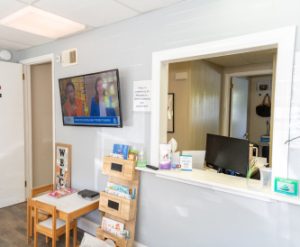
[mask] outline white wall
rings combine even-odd
[[[300,26],[300,1],[264,0],[241,1],[231,0],[192,0],[119,23],[38,47],[18,52],[16,59],[22,59],[50,53],[58,54],[64,49],[76,47],[78,51],[78,66],[64,68],[55,63],[55,79],[72,75],[94,72],[119,67],[121,78],[121,88],[124,123],[124,129],[72,127],[63,127],[57,81],[55,86],[56,124],[56,138],[58,142],[73,144],[73,157],[72,184],[78,188],[103,189],[106,180],[105,176],[100,175],[100,166],[103,155],[110,152],[112,144],[116,142],[129,142],[144,143],[149,151],[150,123],[150,113],[132,113],[132,90],[133,80],[151,79],[151,53],[156,51],[272,29],[295,24]],[[300,208],[283,203],[273,203],[244,198],[156,178],[144,173],[141,177],[141,190],[139,204],[137,231],[137,240],[145,245],[157,247],[198,246],[299,246],[300,238],[298,231],[300,227]],[[300,133],[299,122],[300,97],[298,96],[300,81],[298,77],[294,82],[292,105],[293,118],[291,134],[295,135]],[[300,178],[300,141],[292,143],[290,151],[289,176]],[[88,216],[97,222],[98,212]],[[299,31],[297,37],[297,49],[300,49]]]

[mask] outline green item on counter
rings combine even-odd
[[[146,167],[147,163],[147,158],[146,160],[144,150],[142,150],[138,153],[137,166],[138,167]]]
[[[291,196],[298,196],[298,193],[299,183],[297,180],[282,178],[276,177],[274,183],[274,191],[278,193],[280,193]]]
[[[137,163],[137,167],[146,167],[147,163],[147,161],[145,160],[138,160]]]

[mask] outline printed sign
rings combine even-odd
[[[147,112],[151,111],[151,82],[150,80],[146,80],[144,81],[136,81],[134,82],[133,95],[133,109],[134,111],[143,112]]]
[[[274,187],[274,191],[278,193],[281,193],[287,195],[294,196],[298,196],[298,192],[299,182],[296,180],[281,178],[277,177],[275,178]]]
[[[180,155],[180,162],[181,170],[186,171],[192,171],[192,155]]]

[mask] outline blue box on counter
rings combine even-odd
[[[270,141],[270,136],[261,136],[260,138],[260,142],[267,143],[271,142]]]

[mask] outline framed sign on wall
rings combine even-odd
[[[57,190],[68,188],[71,188],[71,173],[72,153],[72,146],[69,144],[56,143],[55,148],[56,156],[55,161],[56,159],[55,170],[55,186]]]

